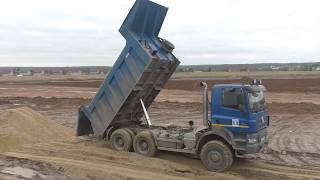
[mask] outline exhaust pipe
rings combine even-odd
[[[208,87],[206,82],[200,82],[200,84],[203,88],[203,125],[207,127],[208,127]]]

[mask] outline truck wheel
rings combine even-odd
[[[130,135],[133,140],[135,136],[135,134],[131,129],[127,128],[121,128],[126,131],[130,134]]]
[[[135,137],[135,135],[134,131],[130,130],[132,129],[126,128],[122,128],[129,133],[133,141]],[[129,151],[131,152],[134,151],[133,146],[132,144]]]
[[[213,171],[217,171],[219,172],[228,170],[232,165],[233,161],[233,155],[229,147],[224,143],[220,141],[213,140],[208,142],[202,147],[200,156],[203,164],[208,170]]]
[[[151,157],[156,155],[157,151],[157,148],[155,143],[154,138],[151,133],[152,132],[147,131],[143,131],[139,133],[138,133],[134,139],[134,143],[133,141],[134,147],[134,151],[137,153],[142,155]]]
[[[125,130],[123,129],[118,129],[113,132],[110,139],[111,141],[111,145],[113,149],[120,151],[130,151],[130,150],[132,147],[132,143],[133,143],[131,135]]]

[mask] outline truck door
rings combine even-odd
[[[213,112],[212,116],[213,120],[213,125],[222,127],[231,128],[235,131],[239,131],[240,132],[248,128],[248,112],[246,112],[246,108],[245,95],[242,89],[237,87],[229,87],[227,88],[223,88],[221,89],[219,99],[215,99],[219,101],[217,104],[219,105],[213,108]]]

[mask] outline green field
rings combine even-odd
[[[177,72],[173,74],[172,79],[196,78],[217,79],[223,78],[234,79],[245,77],[252,77],[265,79],[268,78],[320,78],[320,71],[253,71],[251,72]]]
[[[255,71],[251,72],[178,72],[174,73],[171,79],[229,79],[236,79],[244,77],[248,77],[265,79],[274,78],[320,78],[320,71]],[[23,76],[19,77],[15,76],[4,76],[0,77],[0,82],[9,81],[62,81],[85,80],[101,80],[105,78],[105,75],[101,74],[97,75],[93,74],[91,75],[48,75],[42,76],[38,75],[32,76]]]

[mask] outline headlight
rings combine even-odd
[[[249,144],[253,144],[257,142],[257,139],[255,138],[248,138],[248,142]]]

